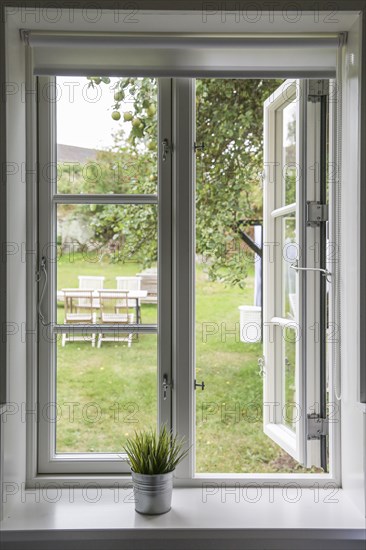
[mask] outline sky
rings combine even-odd
[[[96,149],[108,148],[113,145],[112,134],[123,127],[123,116],[120,121],[115,121],[111,118],[112,106],[114,102],[112,85],[117,79],[111,79],[111,84],[107,85],[103,84],[93,89],[88,87],[88,80],[84,77],[57,77],[57,143]],[[123,110],[129,110],[131,106],[123,104]],[[125,124],[127,135],[129,125]]]

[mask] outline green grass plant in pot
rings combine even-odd
[[[136,511],[143,514],[162,514],[168,512],[171,508],[173,481],[173,474],[176,467],[185,457],[190,449],[184,449],[185,439],[174,436],[164,425],[158,433],[153,429],[135,432],[134,436],[127,439],[124,448],[131,466]]]

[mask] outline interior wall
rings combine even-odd
[[[15,494],[19,494],[24,489],[25,473],[25,443],[26,433],[25,416],[26,370],[25,322],[26,318],[26,259],[25,248],[26,236],[25,195],[26,191],[25,178],[25,103],[24,82],[25,68],[24,49],[19,41],[16,29],[7,27],[6,32],[6,83],[5,90],[7,129],[6,135],[7,207],[8,216],[6,249],[7,265],[7,323],[6,327],[8,364],[7,375],[8,402],[7,411],[2,415],[3,447],[4,514],[8,513]]]
[[[361,54],[360,46],[361,28],[361,19],[353,25],[348,34],[346,53],[344,61],[342,133],[345,137],[342,141],[342,177],[341,254],[341,290],[342,298],[341,337],[342,341],[341,358],[342,369],[341,384],[342,399],[341,404],[342,485],[345,490],[349,491],[355,503],[365,514],[365,498],[364,487],[365,479],[364,464],[366,448],[366,441],[364,427],[364,407],[359,401],[359,382],[360,348],[359,313],[360,269],[359,244],[360,210],[359,196],[360,190],[360,160]]]
[[[2,493],[3,473],[3,460],[2,413],[4,412],[7,395],[6,385],[7,359],[6,341],[3,337],[0,343],[0,522],[3,517]],[[6,258],[2,255],[0,263],[0,327],[5,326],[7,317],[6,300],[6,288],[7,284],[6,273]],[[5,102],[1,100],[0,105],[0,161],[6,158],[6,127]],[[3,18],[0,22],[0,89],[5,81],[5,63],[1,62],[5,57],[5,22]],[[0,243],[6,242],[6,223],[7,221],[5,209],[3,206],[0,215]],[[3,200],[6,200],[6,179],[3,173],[0,174],[1,187]]]

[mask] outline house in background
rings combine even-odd
[[[57,158],[58,162],[63,163],[67,162],[78,163],[82,165],[90,161],[96,161],[98,151],[94,149],[87,148],[64,144],[58,143],[57,146]]]

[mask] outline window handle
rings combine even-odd
[[[199,150],[204,151],[205,147],[205,145],[203,141],[202,141],[200,145],[195,142],[194,143],[194,152],[198,152],[196,151]]]
[[[290,268],[296,271],[296,272],[303,271],[307,271],[318,272],[322,273],[323,276],[325,276],[327,281],[331,283],[331,278],[332,274],[329,270],[321,268],[301,267],[299,267],[297,262],[295,263],[290,265]]]
[[[164,138],[162,142],[162,160],[164,163],[167,159],[167,154],[171,152],[171,148],[170,146],[167,138]]]
[[[170,387],[171,389],[172,384],[169,382],[168,381],[168,376],[169,375],[165,374],[163,376],[163,381],[162,385],[163,391],[163,400],[166,400],[167,398],[167,392]]]
[[[194,388],[196,391],[197,387],[201,387],[202,391],[205,389],[205,384],[203,380],[201,383],[197,383],[196,379],[195,381],[194,379]]]
[[[47,285],[48,281],[48,276],[46,264],[46,258],[43,256],[41,260],[40,270],[38,271],[37,276],[37,282],[40,282],[43,274],[44,278],[44,282],[42,290],[39,298],[38,307],[38,314],[41,322],[43,326],[47,326],[51,323],[46,323],[44,315],[42,311],[42,304]]]

